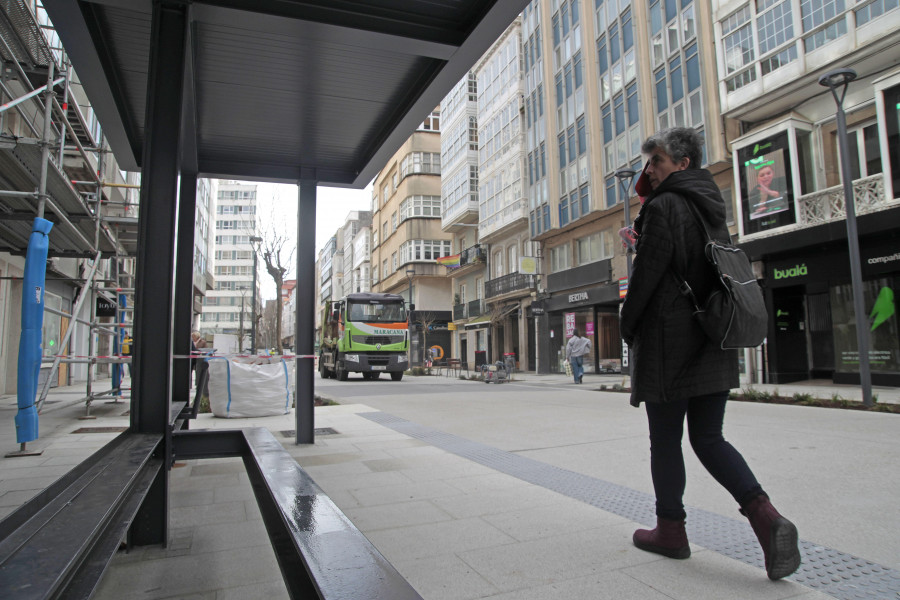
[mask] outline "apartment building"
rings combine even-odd
[[[351,211],[346,218],[344,224],[341,228],[341,237],[343,241],[342,256],[342,290],[340,298],[354,292],[365,291],[362,287],[368,288],[370,284],[369,279],[370,275],[368,266],[369,262],[369,248],[367,231],[371,231],[372,215],[371,211]]]
[[[530,305],[537,289],[537,270],[535,266],[538,245],[530,240],[525,180],[525,131],[523,126],[524,92],[521,19],[516,19],[475,66],[478,95],[477,105],[479,144],[478,162],[479,172],[479,238],[487,254],[487,278],[484,285],[484,296],[490,318],[493,347],[489,358],[493,361],[512,356],[520,363],[520,367],[533,370],[535,366],[535,325]]]
[[[199,178],[197,184],[195,216],[193,286],[193,311],[192,328],[196,330],[200,329],[204,301],[207,291],[212,290],[215,284],[212,271],[215,237],[213,233],[215,224],[211,219],[212,213],[215,209],[218,180]]]
[[[410,317],[411,329],[410,361],[412,365],[422,365],[426,349],[437,348],[437,356],[447,356],[451,350],[449,328],[452,321],[451,282],[435,260],[451,255],[452,235],[441,230],[441,159],[440,110],[436,109],[391,158],[375,179],[373,188],[371,269],[372,273],[372,292],[403,294],[417,308]]]
[[[442,128],[441,135],[441,208],[442,230],[453,235],[453,254],[444,266],[452,288],[453,300],[451,334],[451,355],[471,365],[486,361],[490,338],[490,319],[484,300],[484,284],[487,277],[486,262],[486,247],[480,243],[478,232],[479,210],[478,136],[477,104],[478,98],[476,74],[471,70],[443,99],[441,105]]]
[[[258,269],[258,261],[254,260],[253,238],[259,238],[259,224],[257,214],[257,185],[220,181],[217,187],[215,212],[214,265],[214,285],[212,290],[208,291],[203,306],[200,332],[210,338],[216,334],[236,335],[242,350],[249,350],[253,345],[250,339],[254,315],[261,315],[262,308],[259,291],[260,276],[254,277],[254,269]]]
[[[522,14],[526,199],[529,237],[536,242],[540,277],[529,313],[536,318],[538,372],[561,372],[566,341],[576,327],[593,340],[593,353],[585,363],[586,372],[620,372],[624,356],[618,326],[618,312],[627,287],[627,264],[617,232],[626,222],[626,201],[630,221],[640,209],[629,178],[617,179],[616,171],[641,168],[640,144],[652,131],[669,126],[693,126],[702,132],[706,141],[704,165],[712,171],[730,203],[731,173],[717,97],[713,37],[708,5],[694,1],[656,0],[637,2],[617,0],[535,0]]]
[[[900,69],[897,65],[897,45],[900,40],[900,7],[896,0],[847,2],[812,0],[797,3],[774,0],[764,2],[712,1],[712,21],[717,43],[717,74],[722,114],[738,126],[729,129],[727,142],[731,151],[740,243],[757,262],[771,319],[768,339],[756,362],[762,378],[777,383],[824,377],[839,383],[859,383],[859,357],[848,251],[847,204],[842,181],[835,97],[818,80],[835,69],[853,68],[856,78],[837,88],[838,98],[844,94],[850,177],[857,221],[865,311],[870,331],[869,357],[873,384],[900,385],[900,331],[895,298],[900,290],[900,156]]]

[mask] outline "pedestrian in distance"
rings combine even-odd
[[[729,390],[739,386],[737,350],[725,350],[706,336],[693,316],[693,304],[680,290],[679,276],[688,282],[698,298],[706,298],[716,283],[704,253],[706,236],[686,203],[693,203],[714,239],[729,240],[724,201],[709,171],[700,167],[703,137],[692,128],[670,128],[650,136],[642,145],[642,152],[650,158],[645,173],[652,189],[636,220],[637,244],[633,270],[621,315],[621,334],[630,348],[632,375],[631,405],[645,404],[650,434],[651,473],[656,499],[657,528],[636,530],[632,540],[639,549],[682,560],[690,556],[683,501],[686,479],[682,448],[683,426],[687,418],[689,441],[703,466],[733,497],[749,521],[761,545],[768,577],[774,581],[795,572],[801,561],[796,527],[776,510],[741,454],[723,437],[722,427]]]
[[[580,336],[579,331],[576,327],[566,345],[566,358],[570,363],[572,367],[572,373],[575,384],[581,384],[584,372],[583,364],[584,356],[591,352],[592,342],[588,338]]]

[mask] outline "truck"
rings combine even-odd
[[[350,372],[361,373],[365,380],[379,379],[381,372],[389,373],[393,381],[400,381],[408,367],[409,338],[407,308],[402,295],[378,293],[353,293],[339,300],[326,301],[322,314],[318,356],[318,370],[322,378],[335,378],[341,381],[346,381]]]

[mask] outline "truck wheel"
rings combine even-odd
[[[401,381],[403,376],[403,372],[392,372],[390,373],[392,381]]]
[[[347,381],[348,377],[348,373],[344,367],[343,361],[338,361],[336,365],[335,376],[339,381]]]
[[[320,356],[319,363],[319,374],[322,379],[328,379],[329,377],[328,369],[324,364],[324,360]]]

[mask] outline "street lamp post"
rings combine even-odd
[[[253,262],[252,285],[251,291],[252,301],[251,346],[251,354],[256,355],[257,313],[257,304],[256,291],[258,263],[258,254],[257,247],[253,246],[253,243],[258,243],[262,241],[262,237],[250,236],[249,240],[253,249]]]
[[[632,182],[637,171],[633,169],[622,169],[615,171],[614,176],[619,180],[624,196],[623,200],[624,208],[624,226],[628,228],[631,224],[630,211],[630,191]],[[632,267],[632,249],[626,246],[626,273],[630,283]]]
[[[637,173],[636,169],[626,169],[615,170],[614,176],[619,180],[623,192],[624,218],[624,227],[631,227],[630,208],[630,190],[634,177]],[[623,338],[622,343],[622,355],[621,370],[623,374],[630,372],[629,349]],[[630,286],[632,273],[632,248],[626,244],[625,252],[627,282]]]
[[[841,173],[845,200],[846,222],[850,260],[852,293],[856,325],[860,379],[864,405],[871,407],[873,405],[869,356],[869,333],[864,304],[858,234],[855,211],[855,204],[850,166],[850,156],[846,120],[843,103],[850,82],[856,78],[857,74],[853,69],[845,68],[828,72],[819,78],[819,84],[830,89],[837,107],[836,116]]]
[[[412,276],[416,274],[415,269],[408,269],[405,271],[408,281],[409,288],[408,295],[408,335],[411,343],[412,338],[412,295]],[[412,346],[410,342],[409,349],[410,366],[413,361]]]

